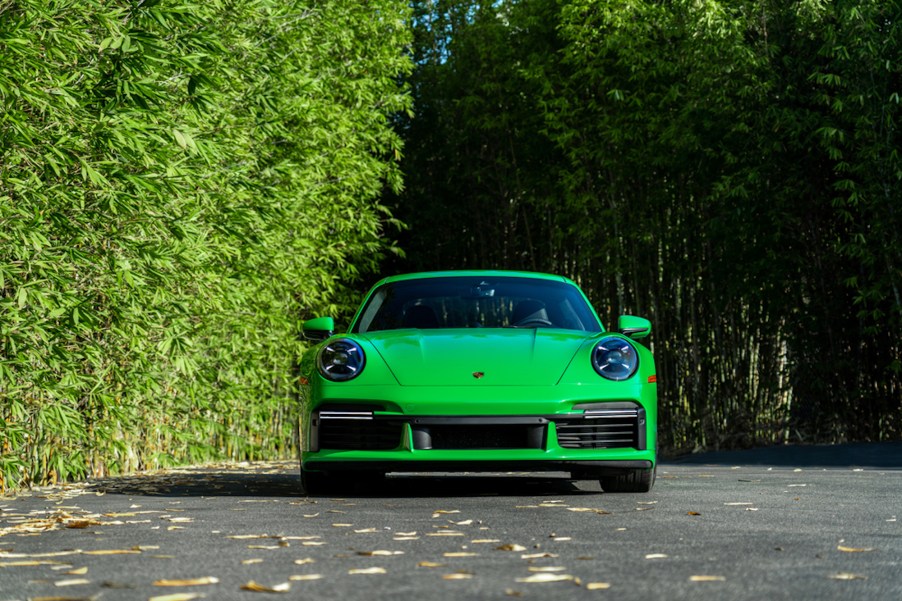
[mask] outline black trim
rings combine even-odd
[[[543,425],[549,423],[550,418],[541,416],[515,416],[511,417],[507,416],[415,416],[406,418],[409,423],[419,425],[470,425],[474,426],[479,425]]]
[[[594,479],[603,475],[617,475],[630,470],[643,469],[652,469],[654,462],[647,460],[576,461],[538,460],[508,461],[423,461],[416,460],[400,461],[323,461],[309,460],[304,463],[304,470],[337,472],[356,471],[405,472],[421,473],[426,472],[500,472],[515,471],[540,472],[558,471],[571,472],[575,479]]]
[[[354,404],[326,404],[319,407],[312,415],[310,449],[315,452],[323,449],[358,450],[389,450],[400,446],[404,424],[410,427],[412,448],[417,450],[496,449],[546,449],[549,424],[555,424],[559,447],[574,449],[646,449],[646,427],[645,410],[637,402],[589,402],[576,405],[582,413],[507,416],[503,415],[377,415],[378,405]]]

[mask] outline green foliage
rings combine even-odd
[[[347,290],[390,249],[382,240],[390,213],[377,203],[384,186],[399,190],[400,139],[388,125],[392,114],[408,109],[409,100],[398,78],[409,70],[407,8],[403,2],[364,3],[256,0],[170,3],[114,0],[0,1],[0,425],[0,490],[67,477],[101,474],[218,457],[253,458],[289,452],[294,414],[295,366],[300,349],[298,319],[311,313],[348,313]]]
[[[902,308],[899,133],[900,3],[871,0],[840,2],[586,0],[483,3],[457,0],[414,2],[417,68],[410,80],[418,116],[405,125],[407,186],[395,212],[411,227],[402,243],[409,258],[399,269],[475,267],[529,268],[571,275],[589,292],[609,325],[618,313],[646,314],[654,320],[664,442],[671,447],[732,446],[783,441],[899,438],[902,433]]]

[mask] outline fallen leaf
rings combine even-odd
[[[432,515],[433,518],[436,518],[442,515],[458,514],[461,512],[458,510],[435,510]]]
[[[417,564],[417,567],[434,568],[444,567],[447,564],[426,561],[422,561]]]
[[[376,550],[372,551],[358,551],[356,555],[365,556],[390,556],[401,555],[405,553],[402,551]]]
[[[694,511],[689,511],[688,510],[687,515],[692,516],[700,516],[701,514],[701,513]]]
[[[610,512],[602,509],[597,508],[577,507],[567,507],[568,511],[575,512],[589,512],[594,513],[600,515],[610,515]]]
[[[148,601],[191,601],[202,598],[204,595],[197,593],[177,593],[151,597]]]
[[[446,574],[442,576],[442,580],[458,580],[471,579],[473,574],[465,573],[453,573],[451,574]]]
[[[67,580],[56,581],[54,584],[58,587],[72,586],[79,585],[90,584],[90,580],[84,579],[69,579]]]
[[[84,551],[83,553],[86,555],[94,555],[98,556],[115,555],[137,554],[141,554],[141,550],[131,549],[114,549],[110,550],[102,550]]]
[[[668,554],[658,553],[655,553],[651,554],[647,554],[645,555],[645,559],[661,559],[668,558]]]
[[[242,560],[242,565],[249,565],[261,563],[265,560],[258,558],[254,558],[252,559]]]
[[[81,567],[83,568],[72,569],[68,571],[65,572],[65,574],[70,575],[83,575],[87,573],[88,571],[88,567]]]
[[[248,581],[250,582],[240,586],[241,590],[253,592],[276,593],[284,593],[289,591],[291,586],[290,583],[286,582],[269,587],[269,586],[262,585],[254,581]]]
[[[875,550],[874,548],[861,548],[849,547],[840,545],[836,548],[840,551],[848,553],[858,553],[871,552]]]
[[[502,551],[506,551],[519,552],[524,551],[528,548],[518,544],[506,544],[495,548],[497,550]]]
[[[859,574],[849,573],[844,572],[842,573],[833,574],[829,576],[830,579],[839,580],[864,580],[868,577]]]
[[[571,581],[575,580],[574,576],[567,574],[537,573],[525,578],[517,578],[515,582],[526,583],[546,583],[567,581]]]
[[[0,554],[0,558],[39,558],[56,557],[80,554],[84,552],[79,549],[74,550],[54,552],[37,553],[33,554],[4,552]]]
[[[294,575],[289,577],[289,581],[312,581],[321,579],[324,577],[320,574],[307,574],[303,575]]]
[[[586,584],[586,590],[605,590],[610,588],[612,584],[605,582],[590,582]]]
[[[293,560],[296,565],[304,565],[308,564],[315,563],[315,559],[311,558],[306,558],[302,559]]]
[[[207,576],[209,577],[204,577],[189,579],[163,579],[153,582],[153,586],[166,587],[197,586],[215,584],[220,581],[217,577]]]
[[[84,529],[91,526],[100,525],[103,523],[101,521],[94,519],[73,519],[71,520],[67,520],[64,524],[66,528],[73,529]]]
[[[377,532],[376,528],[368,528],[364,529],[354,530],[354,532],[359,534],[364,533],[373,533]]]
[[[724,576],[710,575],[694,575],[690,577],[690,582],[719,582],[727,580]]]
[[[372,567],[370,568],[366,568],[350,569],[348,573],[352,575],[364,575],[387,574],[387,569],[380,567]]]
[[[442,555],[445,557],[475,557],[480,554],[473,552],[447,552]]]
[[[475,539],[470,541],[472,545],[473,544],[491,544],[501,542],[500,539]]]
[[[566,570],[566,568],[562,566],[541,566],[543,567],[535,566],[530,566],[528,569],[529,572],[537,573],[550,572],[548,573],[558,572],[562,572]]]
[[[543,553],[526,554],[519,556],[523,559],[528,559],[549,558],[557,558],[559,555],[545,552]]]
[[[96,597],[84,597],[62,596],[42,596],[40,597],[29,597],[29,601],[95,601]]]

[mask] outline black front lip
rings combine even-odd
[[[652,469],[654,462],[647,460],[574,461],[544,461],[540,460],[520,461],[342,461],[322,461],[310,460],[304,462],[304,469],[312,471],[347,472],[363,471],[376,472],[507,472],[515,471],[536,472],[575,472],[586,479],[609,475],[617,475],[629,470],[642,469]]]

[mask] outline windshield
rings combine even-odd
[[[526,328],[547,327],[581,331],[598,332],[602,329],[586,300],[574,285],[560,281],[521,277],[467,277],[461,276],[398,281],[384,284],[372,294],[351,330],[358,333],[408,328],[429,329],[452,328]]]

